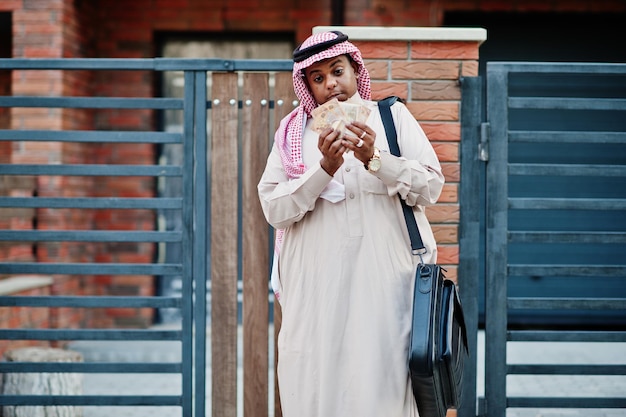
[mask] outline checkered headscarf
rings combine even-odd
[[[282,120],[275,135],[275,139],[281,152],[281,157],[285,171],[290,178],[296,178],[303,174],[306,169],[302,159],[302,137],[305,124],[313,109],[318,105],[303,79],[303,70],[316,62],[348,53],[358,66],[357,74],[357,89],[361,98],[371,100],[371,93],[370,76],[364,65],[359,49],[348,41],[346,37],[346,41],[335,44],[298,62],[294,62],[293,71],[293,83],[295,92],[300,102],[299,106]],[[339,32],[324,32],[308,37],[293,54],[316,45],[336,39],[340,36],[346,36]]]

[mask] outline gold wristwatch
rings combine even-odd
[[[376,172],[380,169],[381,165],[380,150],[376,147],[374,147],[374,151],[373,155],[365,166],[366,169],[371,172]]]

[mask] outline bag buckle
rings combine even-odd
[[[420,248],[418,249],[412,249],[412,253],[415,257],[415,255],[419,256],[420,261],[419,264],[422,265],[424,264],[423,259],[423,254],[424,256],[427,252],[426,248]]]

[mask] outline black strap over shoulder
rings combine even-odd
[[[393,118],[391,112],[391,106],[400,98],[396,96],[390,96],[378,102],[381,116],[385,130],[386,135],[388,139],[390,151],[394,156],[400,156],[400,152],[399,147],[397,141],[397,135]]]
[[[397,138],[397,134],[391,110],[391,106],[398,100],[402,101],[398,96],[390,96],[378,102],[379,109],[389,145],[390,153],[396,156],[401,156]],[[415,254],[423,253],[425,248],[413,213],[413,209],[406,204],[405,200],[400,197],[403,212],[407,226],[411,242],[411,248]]]

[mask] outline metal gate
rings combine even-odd
[[[626,365],[546,364],[541,359],[529,364],[507,363],[507,348],[514,342],[626,342],[626,185],[626,65],[569,63],[491,63],[487,65],[485,106],[480,103],[482,88],[480,79],[464,79],[463,141],[468,140],[462,162],[464,167],[461,227],[471,239],[462,250],[461,266],[477,272],[478,250],[473,251],[477,261],[468,258],[467,246],[478,241],[478,188],[469,191],[469,185],[479,186],[478,160],[486,161],[485,261],[485,387],[484,416],[503,417],[509,408],[556,408],[561,409],[626,408],[626,396],[612,398],[589,392],[589,397],[543,395],[530,397],[507,396],[507,378],[525,375],[545,375],[548,379],[560,375],[626,375]],[[514,321],[510,317],[521,312],[522,319]],[[534,320],[552,315],[557,320]],[[469,210],[462,208],[466,197]]]
[[[270,247],[269,228],[256,201],[256,184],[264,166],[276,123],[295,106],[291,76],[292,60],[152,59],[0,59],[0,70],[59,71],[178,71],[184,74],[184,98],[28,96],[0,97],[0,108],[89,109],[116,109],[125,112],[156,112],[173,110],[181,113],[183,132],[93,130],[0,129],[0,141],[21,142],[54,142],[66,144],[131,144],[170,145],[183,147],[183,160],[169,165],[151,164],[0,164],[1,176],[116,178],[120,181],[141,177],[157,180],[175,178],[182,182],[179,195],[138,198],[108,196],[104,188],[97,195],[73,196],[0,196],[0,209],[10,210],[15,208],[85,210],[145,210],[154,213],[164,210],[177,212],[182,224],[181,231],[98,230],[0,230],[0,242],[60,242],[76,244],[135,243],[173,243],[181,245],[182,256],[174,260],[137,263],[132,261],[56,263],[0,262],[0,275],[22,275],[70,276],[78,280],[90,276],[138,276],[147,279],[175,274],[182,277],[181,296],[77,296],[64,294],[29,296],[0,295],[0,307],[88,309],[108,308],[129,309],[178,309],[183,320],[179,329],[33,329],[0,329],[1,340],[62,341],[72,340],[178,342],[181,361],[149,363],[54,363],[0,362],[0,373],[27,373],[38,372],[99,374],[170,374],[180,376],[180,395],[0,395],[0,405],[111,406],[175,406],[184,417],[211,415],[237,416],[238,367],[245,373],[243,405],[246,415],[269,416],[269,353],[268,286]],[[246,276],[244,291],[243,342],[238,341],[238,276]],[[212,293],[211,323],[207,333],[207,283]],[[243,344],[243,364],[238,364],[238,344]],[[213,77],[212,90],[207,92],[207,76]],[[212,386],[207,393],[207,380]],[[213,401],[208,407],[206,397]]]

